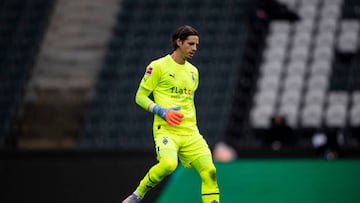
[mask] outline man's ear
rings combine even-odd
[[[182,40],[178,38],[179,39],[176,39],[177,46],[179,46],[183,44],[183,41]]]

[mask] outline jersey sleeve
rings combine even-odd
[[[154,90],[160,80],[161,76],[161,71],[159,67],[153,62],[147,66],[147,67],[144,75],[139,86],[146,89],[150,91],[151,92]]]
[[[153,103],[153,102],[149,97],[149,96],[151,93],[150,91],[140,86],[137,91],[136,94],[135,100],[138,105],[144,109],[148,111],[149,111],[149,105]]]
[[[149,97],[157,85],[160,79],[160,72],[159,68],[157,68],[155,62],[151,62],[147,67],[144,75],[137,90],[135,98],[136,103],[141,107],[146,110],[148,110],[149,105],[154,102],[149,98]]]
[[[194,77],[195,77],[194,91],[198,89],[199,83],[199,75],[198,71],[195,71]]]

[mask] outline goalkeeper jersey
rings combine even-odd
[[[154,102],[162,107],[167,108],[180,106],[182,108],[178,111],[184,114],[184,118],[180,125],[173,127],[168,125],[162,118],[157,115],[154,115],[153,130],[155,135],[158,134],[167,134],[190,135],[198,132],[196,117],[196,111],[194,103],[194,94],[198,86],[199,81],[198,78],[198,69],[186,60],[184,64],[179,64],[174,61],[170,55],[167,55],[163,57],[153,61],[147,66],[145,74],[141,81],[140,86],[152,92],[154,100]]]

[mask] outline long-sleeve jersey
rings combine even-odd
[[[179,64],[174,61],[170,55],[168,55],[153,61],[147,66],[145,73],[140,83],[136,96],[136,103],[147,111],[149,106],[153,102],[149,97],[151,93],[156,104],[162,107],[167,108],[180,106],[181,108],[180,112],[184,114],[184,118],[180,125],[174,127],[170,126],[160,117],[156,115],[154,117],[153,128],[154,134],[160,134],[158,133],[185,135],[193,134],[198,132],[196,117],[196,111],[194,103],[194,94],[198,86],[199,82],[198,72],[197,68],[187,61],[183,64]]]

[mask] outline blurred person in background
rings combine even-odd
[[[328,128],[330,129],[325,129],[327,130],[319,129],[312,137],[312,144],[315,149],[317,154],[319,157],[323,157],[327,159],[334,159],[338,158],[342,155],[341,150],[342,152],[341,147],[344,143],[344,136],[341,130]]]
[[[290,145],[294,144],[295,140],[294,137],[294,133],[293,129],[289,126],[287,122],[286,117],[280,114],[277,114],[272,117],[271,118],[270,126],[269,130],[265,133],[264,141],[267,145],[271,146],[272,149],[277,151],[278,150],[284,146]]]

